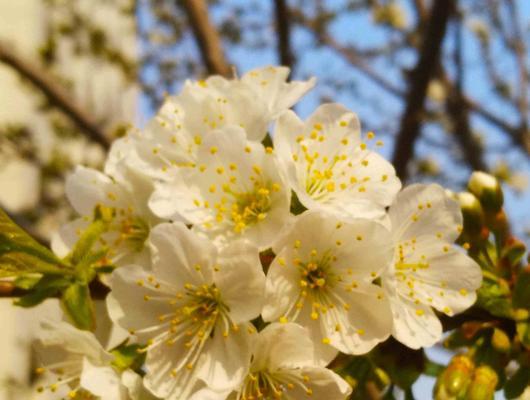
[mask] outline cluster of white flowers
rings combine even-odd
[[[439,185],[411,185],[403,190],[392,165],[373,150],[381,144],[370,131],[362,136],[357,116],[339,104],[323,104],[304,122],[290,109],[314,84],[314,80],[287,83],[288,68],[266,66],[231,81],[217,76],[198,82],[187,82],[179,95],[167,98],[162,108],[143,131],[133,131],[113,144],[103,173],[80,166],[67,180],[67,196],[81,218],[64,227],[54,240],[54,250],[63,256],[73,247],[97,204],[114,208],[116,217],[100,242],[110,247],[109,260],[117,267],[108,282],[111,290],[106,302],[111,319],[126,330],[146,355],[143,378],[129,370],[121,371],[91,335],[65,326],[53,330],[58,337],[64,332],[63,347],[75,355],[62,362],[68,367],[67,378],[43,385],[43,393],[65,385],[73,399],[79,395],[107,399],[137,399],[152,396],[173,400],[232,399],[242,400],[265,399],[346,399],[352,389],[338,374],[327,368],[339,352],[352,355],[365,354],[390,336],[412,348],[428,347],[442,338],[441,324],[434,310],[451,316],[473,305],[481,279],[480,267],[453,243],[463,228],[460,208]],[[269,131],[273,146],[262,145]],[[54,366],[41,369],[58,372]],[[46,340],[57,345],[61,340]]]

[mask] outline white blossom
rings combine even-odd
[[[283,171],[289,184],[302,204],[309,209],[322,209],[333,215],[343,219],[359,217],[366,218],[379,218],[384,216],[386,207],[390,205],[401,186],[392,165],[377,153],[369,149],[366,143],[361,140],[359,122],[356,115],[338,104],[326,104],[321,106],[304,122],[299,119],[293,111],[287,111],[278,120],[274,136],[274,145]]]
[[[194,230],[210,238],[220,247],[238,239],[245,238],[256,244],[261,251],[270,246],[278,231],[289,218],[290,193],[278,171],[274,153],[259,143],[247,140],[241,127],[232,127],[210,133],[204,140],[204,144],[199,151],[196,164],[189,168],[182,168],[173,181],[159,183],[150,202],[151,209],[162,218],[181,219],[192,225]]]
[[[248,322],[259,315],[263,303],[264,277],[256,247],[246,242],[234,242],[219,252],[211,242],[196,235],[182,224],[161,224],[153,229],[150,238],[153,257],[153,269],[149,272],[138,266],[121,267],[113,272],[111,287],[112,291],[107,300],[109,312],[114,322],[127,329],[141,341],[147,343],[146,374],[143,382],[152,393],[166,399],[187,399],[206,384],[213,390],[222,391],[231,390],[239,385],[248,367],[250,352],[250,341],[256,329]]]
[[[253,345],[252,362],[248,373],[241,388],[235,393],[228,397],[229,400],[268,399],[305,399],[309,397],[317,399],[336,400],[343,400],[347,398],[351,391],[350,387],[341,377],[331,370],[318,366],[313,356],[313,344],[306,329],[297,324],[291,323],[282,324],[278,323],[272,323],[259,332]]]
[[[261,315],[267,321],[293,321],[307,327],[315,344],[316,358],[320,364],[325,365],[334,358],[338,350],[350,354],[362,354],[371,350],[375,345],[388,337],[391,331],[391,315],[389,305],[381,287],[372,283],[392,261],[392,249],[389,232],[380,224],[371,220],[359,219],[344,223],[333,217],[317,211],[307,211],[296,218],[293,225],[273,247],[276,257],[269,268],[266,285],[266,304]]]
[[[66,184],[66,194],[69,201],[75,210],[81,217],[63,226],[54,236],[52,242],[52,248],[59,256],[66,256],[78,240],[84,229],[88,227],[92,220],[96,206],[101,205],[111,208],[114,212],[115,216],[109,227],[109,231],[103,235],[100,241],[102,245],[108,246],[109,250],[107,257],[112,263],[119,266],[134,262],[145,263],[149,258],[148,249],[145,245],[151,227],[162,221],[148,209],[148,199],[153,189],[153,182],[134,170],[122,164],[119,175],[113,177],[90,168],[78,166],[72,174],[67,177]]]
[[[130,370],[120,371],[112,365],[115,356],[105,350],[96,338],[93,333],[76,329],[70,323],[43,321],[40,339],[43,346],[39,348],[39,354],[43,364],[36,369],[39,380],[37,391],[48,399],[89,399],[96,398],[104,400],[142,400],[155,399],[143,390],[140,376]]]
[[[133,131],[130,135],[117,141],[113,147],[119,158],[130,152],[136,153],[135,161],[140,168],[153,177],[164,180],[171,179],[171,171],[194,163],[204,138],[209,132],[231,126],[243,127],[248,140],[261,141],[265,136],[271,122],[297,102],[302,96],[314,86],[316,80],[286,82],[290,70],[285,67],[265,67],[248,72],[240,79],[229,80],[219,76],[213,76],[203,81],[187,81],[180,94],[167,98],[159,111],[143,131]]]
[[[480,267],[462,251],[452,246],[462,229],[462,216],[458,203],[449,197],[442,187],[434,184],[428,185],[415,184],[409,186],[399,193],[394,204],[389,209],[393,241],[395,248],[393,265],[382,277],[382,281],[391,303],[394,322],[393,335],[399,341],[412,348],[417,348],[430,346],[439,341],[442,335],[442,326],[432,308],[451,316],[464,310],[473,304],[476,298],[476,290],[480,287],[482,276]]]

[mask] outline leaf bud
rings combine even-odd
[[[497,212],[503,207],[503,193],[500,185],[497,179],[493,176],[484,172],[478,171],[472,173],[468,183],[468,190],[472,193],[479,199],[483,207],[486,212]]]

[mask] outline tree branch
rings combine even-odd
[[[405,181],[407,177],[407,165],[413,156],[415,143],[420,133],[420,128],[423,118],[424,106],[428,85],[439,63],[439,58],[448,22],[454,7],[454,0],[438,0],[433,3],[423,42],[419,52],[419,58],[417,64],[411,73],[409,89],[406,98],[406,108],[401,120],[400,127],[396,140],[393,157],[393,162],[398,176]]]
[[[21,58],[9,49],[4,43],[0,42],[0,62],[5,64],[17,71],[20,75],[28,80],[45,95],[50,103],[65,114],[78,128],[83,133],[94,142],[98,143],[107,150],[109,147],[109,141],[95,120],[83,110],[81,106],[76,103],[63,88],[56,83],[51,76],[31,63]]]
[[[472,169],[486,171],[487,166],[483,158],[482,149],[473,136],[469,121],[469,108],[465,101],[463,92],[464,80],[463,44],[464,36],[462,30],[462,25],[461,16],[457,14],[455,18],[454,32],[455,36],[454,63],[455,63],[456,75],[455,83],[451,84],[448,79],[444,79],[449,94],[446,101],[446,106],[448,114],[452,119],[453,133],[460,145],[465,156],[465,161],[470,165]]]
[[[291,26],[290,22],[289,9],[285,0],[274,0],[275,6],[276,25],[278,41],[277,42],[278,51],[280,64],[291,68],[292,70],[295,61],[290,42],[290,30]]]
[[[188,17],[190,25],[193,31],[196,42],[200,50],[202,58],[207,70],[211,74],[216,74],[224,76],[229,76],[231,71],[230,67],[225,58],[222,47],[220,36],[210,21],[208,13],[208,6],[204,0],[183,0],[179,2],[184,9]]]

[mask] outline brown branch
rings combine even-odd
[[[293,53],[291,48],[290,35],[290,30],[291,26],[289,13],[289,9],[285,0],[274,0],[275,6],[275,11],[277,35],[278,39],[277,44],[280,64],[292,68],[295,62]]]
[[[210,21],[208,11],[208,6],[204,0],[183,0],[179,1],[186,13],[198,47],[199,47],[202,58],[207,70],[211,74],[216,74],[224,76],[229,76],[231,72],[230,67],[225,58],[222,47],[220,36]]]
[[[464,154],[466,162],[470,165],[472,169],[486,171],[487,166],[483,158],[482,149],[473,136],[469,120],[469,108],[465,101],[463,92],[464,80],[463,44],[464,38],[462,27],[461,15],[457,12],[455,16],[455,27],[454,32],[455,38],[454,61],[456,73],[455,83],[453,84],[445,77],[446,88],[449,94],[446,100],[446,107],[448,115],[451,117],[453,134],[460,145]]]
[[[98,143],[107,150],[109,147],[109,141],[94,119],[83,110],[81,106],[76,103],[63,88],[56,83],[46,72],[38,68],[35,64],[21,58],[7,47],[4,43],[0,42],[0,62],[8,65],[29,81],[44,94],[50,103],[65,114],[78,128],[83,133],[94,142]]]
[[[439,64],[439,58],[448,22],[455,5],[453,0],[438,0],[433,3],[423,42],[419,51],[419,58],[417,64],[411,73],[409,89],[406,98],[406,107],[401,122],[394,149],[393,163],[400,178],[406,180],[408,163],[413,157],[416,140],[419,136],[424,110],[424,106],[428,85],[435,72],[436,68]]]

